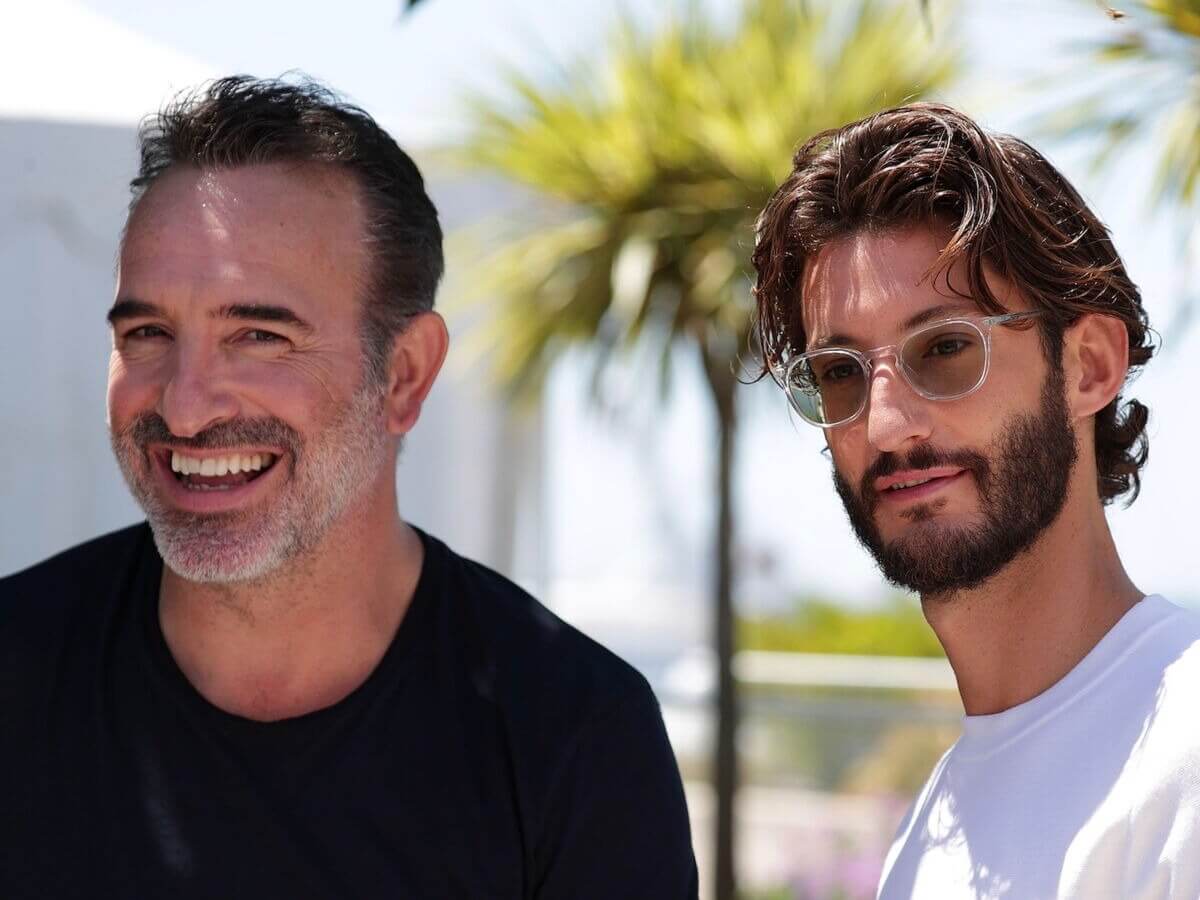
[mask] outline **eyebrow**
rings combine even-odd
[[[913,315],[903,323],[902,328],[906,332],[941,318],[961,314],[969,307],[972,311],[978,308],[971,301],[961,300],[936,305],[925,309]],[[855,346],[859,341],[852,337],[841,333],[836,333],[809,343],[806,348],[807,352],[838,347]]]
[[[270,322],[292,326],[306,332],[314,331],[313,326],[288,307],[276,305],[255,303],[231,304],[222,306],[210,313],[210,318],[218,318],[259,322]],[[109,324],[114,327],[120,321],[133,318],[150,317],[166,317],[165,311],[157,305],[133,298],[117,300],[108,312],[106,317]]]

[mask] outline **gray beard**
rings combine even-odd
[[[381,422],[383,392],[369,384],[360,389],[339,417],[308,440],[277,418],[224,422],[185,442],[172,437],[162,419],[155,414],[145,414],[111,437],[115,456],[133,496],[145,512],[164,563],[179,576],[193,582],[216,584],[255,582],[312,552],[346,511],[374,484],[387,455],[387,437]],[[227,513],[199,514],[181,511],[169,505],[154,488],[146,444],[157,439],[198,448],[261,444],[284,447],[287,452],[275,464],[292,466],[272,496],[251,508]]]

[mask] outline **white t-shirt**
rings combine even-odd
[[[884,865],[878,896],[884,900],[982,898],[1070,898],[1076,900],[1200,899],[1200,615],[1175,606],[1160,596],[1149,596],[1134,606],[1068,675],[1034,699],[995,715],[965,717],[962,736],[938,763],[899,830]]]

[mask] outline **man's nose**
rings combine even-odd
[[[218,354],[206,352],[202,349],[178,346],[175,353],[172,369],[160,399],[158,411],[173,435],[189,438],[218,423],[236,418],[239,411],[235,395],[230,389]]]
[[[871,374],[868,391],[867,424],[867,440],[878,452],[893,452],[905,449],[911,443],[923,441],[931,435],[931,425],[927,400],[919,395],[903,378],[893,364],[878,365]]]

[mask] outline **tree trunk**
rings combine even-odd
[[[704,352],[703,361],[718,420],[717,517],[714,538],[714,635],[718,671],[716,742],[713,763],[713,777],[716,799],[715,844],[715,900],[734,900],[736,892],[734,808],[738,781],[738,766],[736,740],[738,721],[738,696],[732,668],[735,638],[733,599],[733,507],[732,484],[736,422],[735,395],[736,382],[731,361]]]

